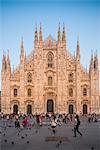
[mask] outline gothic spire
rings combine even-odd
[[[14,72],[14,63],[13,65],[13,74]]]
[[[76,49],[77,53],[76,52],[77,56],[80,56],[80,48],[79,41],[79,37],[77,37],[77,51]]]
[[[6,58],[4,50],[3,49],[3,55],[2,60],[3,62]]]
[[[23,40],[23,36],[21,39],[21,46],[20,51],[21,49],[21,55],[24,55],[24,47]]]
[[[97,50],[96,50],[94,58],[94,68],[95,66],[94,70],[96,68],[97,70],[98,66],[98,61]]]
[[[92,68],[93,70],[94,65],[94,61],[93,54],[93,50],[91,50],[91,57],[89,70],[91,71]]]
[[[37,26],[36,24],[35,35],[35,42],[38,42],[38,33]]]
[[[65,28],[65,24],[63,22],[63,27],[62,38],[62,42],[66,42],[66,35]]]
[[[60,28],[60,23],[59,21],[58,28],[58,43],[61,39],[61,35]]]
[[[25,62],[27,58],[26,53],[25,51]]]
[[[7,70],[9,74],[11,72],[10,59],[9,55],[9,51],[8,49],[7,61]]]
[[[23,48],[23,37],[21,37],[21,48]]]
[[[24,46],[23,42],[23,38],[22,36],[21,40],[20,53],[20,63],[22,63],[23,62],[24,64]]]
[[[39,36],[39,40],[42,41],[42,26],[40,22],[40,29]]]
[[[91,50],[91,60],[90,64],[94,63],[93,62],[93,50]]]
[[[8,50],[7,61],[10,66],[10,61],[9,52],[9,48]]]
[[[7,66],[6,57],[4,50],[3,49],[3,53],[2,62],[2,71],[6,70]]]
[[[97,51],[96,49],[95,55],[95,59],[98,59],[97,52]]]
[[[4,50],[3,49],[3,53],[2,62],[2,71],[5,70],[6,66],[5,68],[6,62],[6,58]]]

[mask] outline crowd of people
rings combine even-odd
[[[88,119],[89,124],[90,123],[93,122],[97,122],[97,120],[98,122],[97,117],[95,113],[91,114],[89,114]]]
[[[22,114],[15,114],[5,115],[2,113],[0,113],[0,119],[2,122],[2,127],[8,128],[6,127],[9,126],[14,127],[20,129],[36,127],[40,127],[44,125],[48,125],[52,132],[53,136],[55,135],[55,131],[57,126],[62,126],[60,125],[64,124],[66,125],[69,121],[72,125],[73,123],[73,129],[72,129],[74,137],[78,136],[76,135],[77,133],[81,135],[79,136],[82,136],[82,134],[79,130],[79,126],[81,125],[81,120],[80,120],[78,115],[76,114],[57,114],[49,113],[43,114],[45,113],[39,114],[36,113],[35,115],[29,114],[30,115]],[[92,122],[96,122],[98,121],[97,118],[96,114],[91,114],[91,115],[89,114],[87,118],[87,120],[90,124]]]

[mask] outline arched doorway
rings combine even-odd
[[[47,103],[47,112],[54,112],[54,105],[53,100],[48,100]]]
[[[32,105],[27,105],[27,114],[32,114]]]
[[[70,106],[69,104],[69,114],[73,114],[74,112],[72,103]]]
[[[87,105],[85,103],[83,106],[83,114],[87,114]]]
[[[13,108],[13,112],[14,114],[18,114],[18,105],[14,105]]]

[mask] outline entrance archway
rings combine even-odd
[[[32,105],[27,105],[27,114],[32,114]]]
[[[47,112],[54,112],[54,105],[53,100],[48,100],[47,103]]]
[[[87,114],[87,105],[85,103],[83,106],[83,114]]]
[[[13,108],[13,112],[14,114],[18,114],[18,105],[14,105]]]
[[[72,104],[70,105],[69,106],[69,114],[73,114],[74,113],[74,109]]]

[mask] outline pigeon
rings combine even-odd
[[[92,145],[91,150],[94,150],[94,147]]]
[[[24,136],[20,137],[23,139],[24,139]]]
[[[38,133],[38,130],[34,131],[37,133]]]
[[[29,141],[27,141],[27,144],[29,144]]]
[[[7,140],[7,139],[5,139],[4,141],[6,144]]]
[[[59,143],[60,144],[63,142],[60,140]]]
[[[61,144],[63,142],[60,140],[58,144],[56,146],[58,149]]]
[[[58,148],[59,148],[59,143],[55,146]]]
[[[14,141],[12,141],[11,144],[14,145]]]

